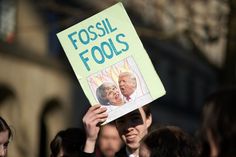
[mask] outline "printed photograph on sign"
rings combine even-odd
[[[108,109],[108,113],[117,109],[120,107],[127,108],[127,105],[133,105],[132,109],[133,108],[138,108],[140,105],[135,103],[142,101],[142,105],[150,102],[153,100],[148,89],[145,81],[140,71],[133,58],[130,56],[119,62],[113,65],[108,67],[97,73],[90,75],[87,79],[92,92],[97,102]]]

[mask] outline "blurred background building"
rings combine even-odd
[[[118,0],[49,0],[0,0],[0,115],[5,118],[14,130],[14,137],[9,149],[9,156],[20,157],[30,157],[34,156],[43,157],[49,157],[49,143],[58,130],[71,126],[77,126],[82,127],[81,120],[84,113],[90,105],[84,94],[58,41],[55,34],[89,17],[118,2]],[[191,133],[195,133],[199,125],[199,117],[205,97],[213,91],[221,87],[235,85],[236,79],[236,30],[235,1],[231,0],[123,0],[122,2],[158,73],[168,93],[151,104],[155,125],[162,123],[178,125]]]

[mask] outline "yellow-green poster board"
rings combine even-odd
[[[122,4],[123,3],[118,3],[83,21],[76,24],[57,34],[59,40],[82,87],[91,105],[100,104],[108,108],[108,118],[105,124],[123,115],[149,103],[165,94],[165,90],[152,64],[148,55],[143,46]],[[133,92],[128,96],[133,87]]]

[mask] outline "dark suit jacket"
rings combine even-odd
[[[80,152],[80,157],[96,157],[95,153],[90,153]]]
[[[127,153],[126,152],[126,147],[122,147],[115,155],[115,157],[128,157]]]

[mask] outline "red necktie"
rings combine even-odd
[[[127,96],[126,99],[128,101],[131,99],[130,96]]]

